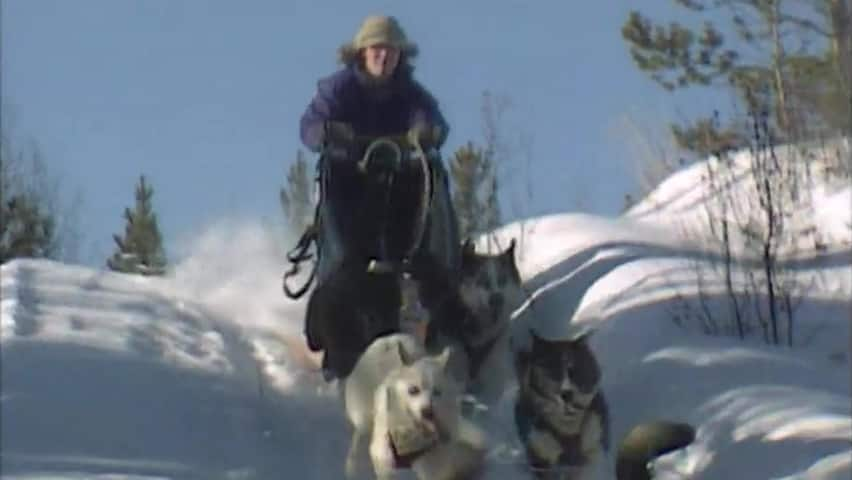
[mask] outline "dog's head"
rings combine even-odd
[[[588,333],[569,339],[551,340],[540,337],[532,330],[532,347],[528,355],[528,369],[523,389],[540,410],[564,433],[569,434],[579,427],[583,414],[587,410],[598,393],[601,381],[601,369],[587,341]]]
[[[466,322],[464,334],[475,341],[481,338],[489,338],[494,331],[499,329],[508,322],[511,314],[523,301],[525,297],[518,268],[515,259],[515,249],[516,243],[513,238],[505,250],[496,254],[487,254],[477,253],[473,242],[468,239],[462,247],[461,275],[459,292],[464,305],[471,313],[471,318]]]
[[[391,382],[389,394],[392,399],[393,408],[406,417],[429,427],[435,431],[449,427],[457,418],[459,387],[447,372],[447,365],[450,355],[450,348],[445,348],[439,355],[411,356],[400,342],[399,355],[403,365],[395,373]]]

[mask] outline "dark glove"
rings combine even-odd
[[[438,125],[431,125],[422,122],[418,122],[409,129],[407,136],[410,143],[419,145],[425,150],[432,148],[437,148],[443,133],[443,129]]]
[[[355,133],[351,125],[345,122],[337,121],[326,121],[324,127],[324,139],[328,144],[338,146],[348,146],[355,140]]]

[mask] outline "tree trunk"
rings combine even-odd
[[[776,98],[777,117],[782,131],[789,135],[792,132],[793,126],[790,121],[790,113],[788,109],[789,104],[784,73],[785,52],[781,39],[781,18],[780,14],[781,10],[781,0],[770,0],[769,4],[770,8],[769,13],[769,24],[772,34],[773,49],[772,58],[772,66],[774,78],[774,87]]]
[[[852,135],[852,25],[851,25],[849,0],[828,0],[831,20],[832,34],[831,43],[833,59],[837,70],[841,86],[846,96],[849,120],[845,134]]]

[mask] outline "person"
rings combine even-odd
[[[318,282],[322,282],[331,273],[342,258],[349,256],[353,250],[363,250],[364,236],[370,236],[358,215],[364,210],[358,201],[364,194],[364,178],[354,169],[363,152],[347,150],[354,137],[374,137],[403,134],[413,129],[430,147],[440,151],[449,133],[450,127],[432,93],[414,78],[412,62],[420,52],[417,44],[409,41],[396,17],[384,15],[369,15],[362,22],[353,39],[338,48],[338,60],[343,66],[332,74],[320,79],[314,96],[303,113],[300,123],[300,139],[311,152],[323,154],[319,166],[321,172],[325,168],[330,178],[321,185],[322,195],[330,207],[320,213],[328,218],[324,224],[325,253],[318,270]],[[439,161],[432,164],[438,175],[439,188],[448,186],[445,166]],[[446,257],[446,247],[439,247],[440,254]],[[344,151],[343,155],[335,156],[329,151]],[[448,193],[438,203],[448,203]],[[443,263],[453,263],[452,259]]]
[[[411,62],[419,53],[418,45],[409,41],[395,17],[382,15],[372,15],[365,18],[352,41],[338,48],[338,60],[344,66],[334,73],[318,80],[316,94],[301,117],[300,128],[301,140],[308,149],[316,153],[320,151],[328,137],[343,138],[355,136],[379,136],[403,133],[415,126],[438,127],[440,134],[434,146],[440,149],[449,134],[449,127],[434,97],[413,75],[414,68]]]
[[[320,203],[317,207],[316,223],[318,255],[316,285],[307,306],[305,331],[311,351],[325,350],[324,368],[327,378],[345,376],[352,366],[357,351],[365,348],[367,339],[361,339],[351,346],[354,353],[345,355],[328,351],[339,348],[356,336],[357,327],[352,325],[329,325],[327,317],[339,317],[349,311],[348,301],[369,302],[368,298],[393,297],[387,286],[379,286],[385,279],[372,281],[362,274],[368,257],[374,253],[368,245],[375,244],[376,232],[365,226],[374,223],[375,213],[365,208],[367,184],[364,173],[356,168],[362,152],[351,152],[354,138],[391,136],[413,132],[422,146],[437,153],[446,141],[450,128],[434,95],[414,78],[412,61],[419,53],[418,46],[409,40],[396,18],[384,15],[370,15],[364,19],[353,39],[338,49],[338,60],[343,66],[335,72],[318,80],[315,93],[301,117],[300,134],[302,142],[310,151],[320,154],[319,163]],[[448,175],[439,155],[430,155],[432,198],[422,239],[415,252],[422,296],[427,297],[423,303],[436,304],[460,263],[460,243],[457,219],[450,200]],[[393,201],[397,216],[416,217],[405,202]],[[379,307],[387,315],[399,306],[395,301]],[[410,186],[402,185],[401,191],[411,190]]]

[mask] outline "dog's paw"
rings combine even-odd
[[[356,478],[359,469],[358,468],[357,461],[350,457],[347,457],[345,464],[345,474],[347,479],[352,479]]]
[[[361,478],[363,475],[364,467],[358,459],[351,457],[347,457],[345,464],[345,474],[347,479]]]
[[[379,435],[379,438],[374,437],[370,444],[369,453],[375,473],[378,478],[393,478],[396,468],[394,455],[388,444]]]

